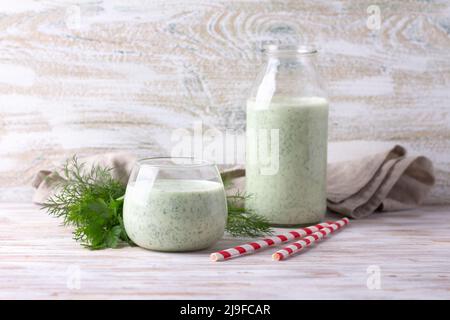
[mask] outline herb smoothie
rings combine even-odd
[[[129,237],[138,245],[145,248],[162,251],[187,251],[203,249],[212,245],[222,237],[225,229],[227,218],[227,205],[223,185],[217,182],[202,180],[160,179],[154,182],[143,180],[130,183],[127,187],[123,212],[125,228]]]
[[[246,177],[246,193],[250,196],[246,202],[246,207],[267,218],[274,225],[303,225],[316,223],[322,220],[326,211],[326,185],[327,151],[328,101],[324,98],[314,97],[298,98],[275,97],[270,103],[257,103],[251,98],[247,103],[247,144]],[[278,143],[273,144],[268,133],[268,139],[262,139],[259,133],[278,129],[278,136],[273,136]],[[269,163],[277,162],[276,170],[272,172],[265,172],[264,167]]]

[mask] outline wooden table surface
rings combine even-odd
[[[394,213],[376,214],[369,218],[352,222],[350,226],[314,247],[291,259],[280,262],[271,261],[270,256],[273,249],[254,255],[220,263],[212,263],[207,256],[212,251],[240,243],[242,239],[225,238],[212,249],[193,253],[164,253],[148,251],[137,247],[92,251],[83,248],[71,238],[71,230],[61,226],[58,219],[50,217],[36,206],[30,204],[4,203],[0,205],[0,298],[50,299],[93,299],[97,298],[154,299],[296,299],[325,298],[360,299],[425,298],[450,299],[450,207],[429,207]]]

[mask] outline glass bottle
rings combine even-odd
[[[315,58],[317,51],[311,46],[283,46],[269,45],[265,51],[267,62],[258,76],[247,103],[246,158],[246,192],[249,197],[246,201],[246,207],[265,217],[274,225],[285,226],[314,224],[322,220],[326,211],[327,130],[328,126],[328,101],[315,68]]]

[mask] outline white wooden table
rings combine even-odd
[[[4,203],[0,205],[0,298],[51,299],[107,298],[154,299],[290,299],[329,298],[358,299],[427,298],[450,299],[450,207],[428,207],[408,211],[375,215],[366,219],[352,222],[350,226],[316,246],[291,259],[280,262],[271,261],[270,254],[273,250],[220,263],[212,263],[207,256],[212,251],[240,243],[242,239],[225,238],[210,250],[192,253],[162,253],[149,251],[135,247],[97,251],[87,250],[71,239],[71,230],[61,226],[59,220],[51,217],[32,204]]]

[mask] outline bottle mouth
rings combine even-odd
[[[282,45],[270,44],[266,46],[265,45],[263,51],[269,55],[313,55],[317,53],[317,50],[314,46],[310,45]]]

